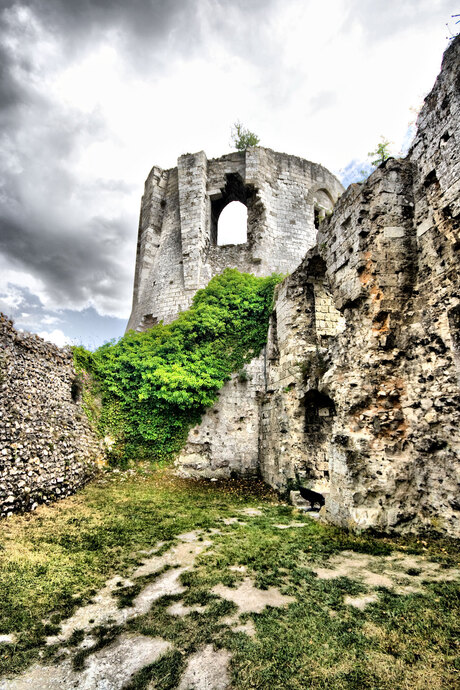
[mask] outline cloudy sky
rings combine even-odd
[[[460,12],[459,2],[445,0],[162,0],[0,0],[0,309],[15,319],[16,327],[37,332],[60,343],[83,343],[91,348],[123,333],[130,310],[139,206],[144,180],[153,164],[171,168],[180,154],[204,149],[210,158],[229,151],[231,124],[238,119],[260,136],[262,145],[322,163],[346,182],[383,135],[394,143],[395,154],[407,143],[409,125],[439,71],[442,53],[456,27],[450,15]]]

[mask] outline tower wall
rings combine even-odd
[[[127,329],[145,330],[161,320],[169,323],[183,310],[189,307],[194,294],[228,266],[260,276],[275,272],[288,273],[293,271],[316,239],[315,214],[329,211],[343,190],[337,179],[323,167],[300,158],[258,147],[252,147],[243,152],[232,153],[217,159],[207,160],[204,152],[183,155],[178,160],[177,168],[166,170],[154,167],[147,178],[141,208],[132,314]],[[217,246],[217,220],[223,208],[234,199],[243,202],[248,210],[247,243],[235,245]]]

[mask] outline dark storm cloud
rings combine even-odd
[[[203,26],[210,26],[223,41],[230,41],[246,51],[251,51],[257,37],[258,29],[271,8],[278,0],[224,0],[22,0],[18,1],[0,1],[0,7],[11,10],[18,7],[27,7],[52,33],[65,37],[68,54],[85,50],[89,43],[94,43],[100,35],[115,30],[117,47],[125,53],[126,59],[132,61],[138,69],[142,67],[151,68],[150,60],[153,54],[160,61],[167,61],[169,54],[188,55],[203,44]]]
[[[66,47],[64,60],[69,58],[69,51],[84,51],[89,40],[97,40],[97,32],[114,28],[122,30],[127,39],[127,46],[138,38],[141,43],[148,39],[166,41],[171,28],[187,18],[187,13],[178,15],[180,8],[191,9],[193,2],[89,2],[46,0],[46,2],[3,3],[0,18],[0,153],[2,160],[0,176],[0,250],[12,267],[21,269],[42,280],[52,303],[80,308],[92,300],[104,309],[117,311],[117,303],[126,302],[126,292],[134,267],[124,263],[123,244],[132,233],[134,217],[125,218],[116,209],[121,195],[132,193],[132,187],[122,180],[97,180],[91,183],[72,174],[69,160],[85,143],[105,139],[105,124],[98,113],[83,114],[48,98],[45,89],[40,90],[41,74],[39,54],[35,63],[21,47],[21,42],[27,38],[38,52],[40,35],[34,27],[35,16],[46,30],[55,34]],[[87,217],[85,204],[105,194],[105,202],[101,199],[101,211],[110,206],[107,216]],[[18,15],[25,6],[30,10],[28,15]]]
[[[80,309],[90,302],[105,314],[126,312],[133,272],[137,202],[133,206],[131,217],[119,210],[123,197],[130,198],[132,187],[121,179],[89,180],[76,174],[73,162],[86,145],[102,141],[110,136],[107,125],[97,111],[83,113],[59,101],[49,93],[47,81],[50,74],[78,62],[110,37],[110,42],[122,57],[124,69],[156,76],[165,72],[170,61],[202,49],[205,31],[212,31],[222,42],[234,44],[236,50],[256,55],[263,22],[275,0],[165,0],[0,0],[0,252],[12,268],[24,271],[42,282],[52,305]],[[57,53],[48,55],[50,40]]]
[[[10,262],[11,266],[24,270],[43,281],[48,295],[52,303],[80,308],[92,299],[103,309],[116,311],[118,303],[126,304],[126,292],[134,267],[122,264],[123,244],[135,228],[135,208],[132,217],[124,217],[118,209],[123,196],[132,194],[132,187],[123,180],[80,180],[73,172],[69,160],[74,152],[84,147],[87,142],[105,138],[104,123],[97,114],[83,115],[44,100],[36,102],[32,117],[25,117],[19,106],[17,116],[21,122],[21,127],[4,132],[0,140],[0,154],[5,162],[0,173],[0,251]],[[86,209],[99,199],[101,212],[107,211],[107,217],[88,214]]]

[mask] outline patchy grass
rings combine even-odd
[[[58,632],[60,621],[91,598],[114,573],[127,577],[142,560],[141,550],[151,550],[162,540],[165,550],[180,533],[198,530],[214,544],[197,558],[196,566],[181,576],[186,594],[166,597],[155,602],[150,611],[118,628],[102,628],[95,633],[97,649],[109,644],[121,630],[129,629],[171,641],[175,649],[133,678],[129,688],[141,690],[154,680],[156,687],[165,690],[176,687],[189,656],[208,643],[233,652],[231,666],[234,688],[313,688],[363,688],[452,689],[459,686],[458,642],[460,630],[460,597],[457,582],[424,582],[422,593],[399,595],[392,589],[379,588],[377,601],[360,610],[344,604],[344,596],[356,596],[372,590],[362,581],[348,577],[319,579],[313,569],[327,564],[330,556],[346,550],[376,556],[377,567],[390,553],[420,554],[449,568],[459,565],[459,544],[434,538],[398,538],[357,535],[322,525],[284,505],[262,483],[234,481],[209,483],[178,480],[166,469],[109,474],[76,495],[50,507],[42,507],[32,514],[10,518],[1,525],[0,576],[0,634],[15,632],[18,641],[13,645],[0,645],[2,673],[19,671],[45,652],[45,658],[56,659],[61,652],[58,645],[44,649],[45,636]],[[262,613],[245,614],[241,620],[253,619],[257,635],[253,638],[232,630],[223,618],[236,612],[236,606],[210,592],[217,583],[233,587],[245,577],[251,577],[259,588],[278,587],[282,593],[295,597],[295,602],[284,608],[266,608]],[[187,605],[201,604],[207,608],[179,618],[166,612],[172,602],[181,600]],[[120,606],[128,606],[144,582],[118,592]],[[76,667],[81,669],[90,650],[79,650],[73,660]],[[75,651],[84,634],[77,631],[66,645]],[[239,512],[246,507],[260,508],[262,515],[249,516]],[[294,521],[305,526],[281,530],[276,526]],[[222,519],[239,517],[239,522],[225,525]],[[245,566],[244,573],[229,569],[233,566]],[[420,576],[419,569],[406,575]]]

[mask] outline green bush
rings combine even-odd
[[[274,286],[282,279],[279,275],[262,278],[240,273],[235,269],[226,269],[223,274],[212,279],[206,288],[197,293],[190,308],[169,325],[160,324],[143,333],[129,332],[117,342],[105,344],[93,354],[81,348],[73,349],[77,370],[90,373],[93,379],[92,390],[102,401],[97,423],[100,434],[108,434],[116,440],[111,453],[116,461],[133,458],[148,457],[158,460],[171,457],[179,451],[191,426],[198,423],[205,408],[213,404],[221,387],[230,377],[231,373],[242,369],[244,364],[259,354],[266,341],[269,317],[272,307]],[[87,402],[86,408],[96,408]]]

